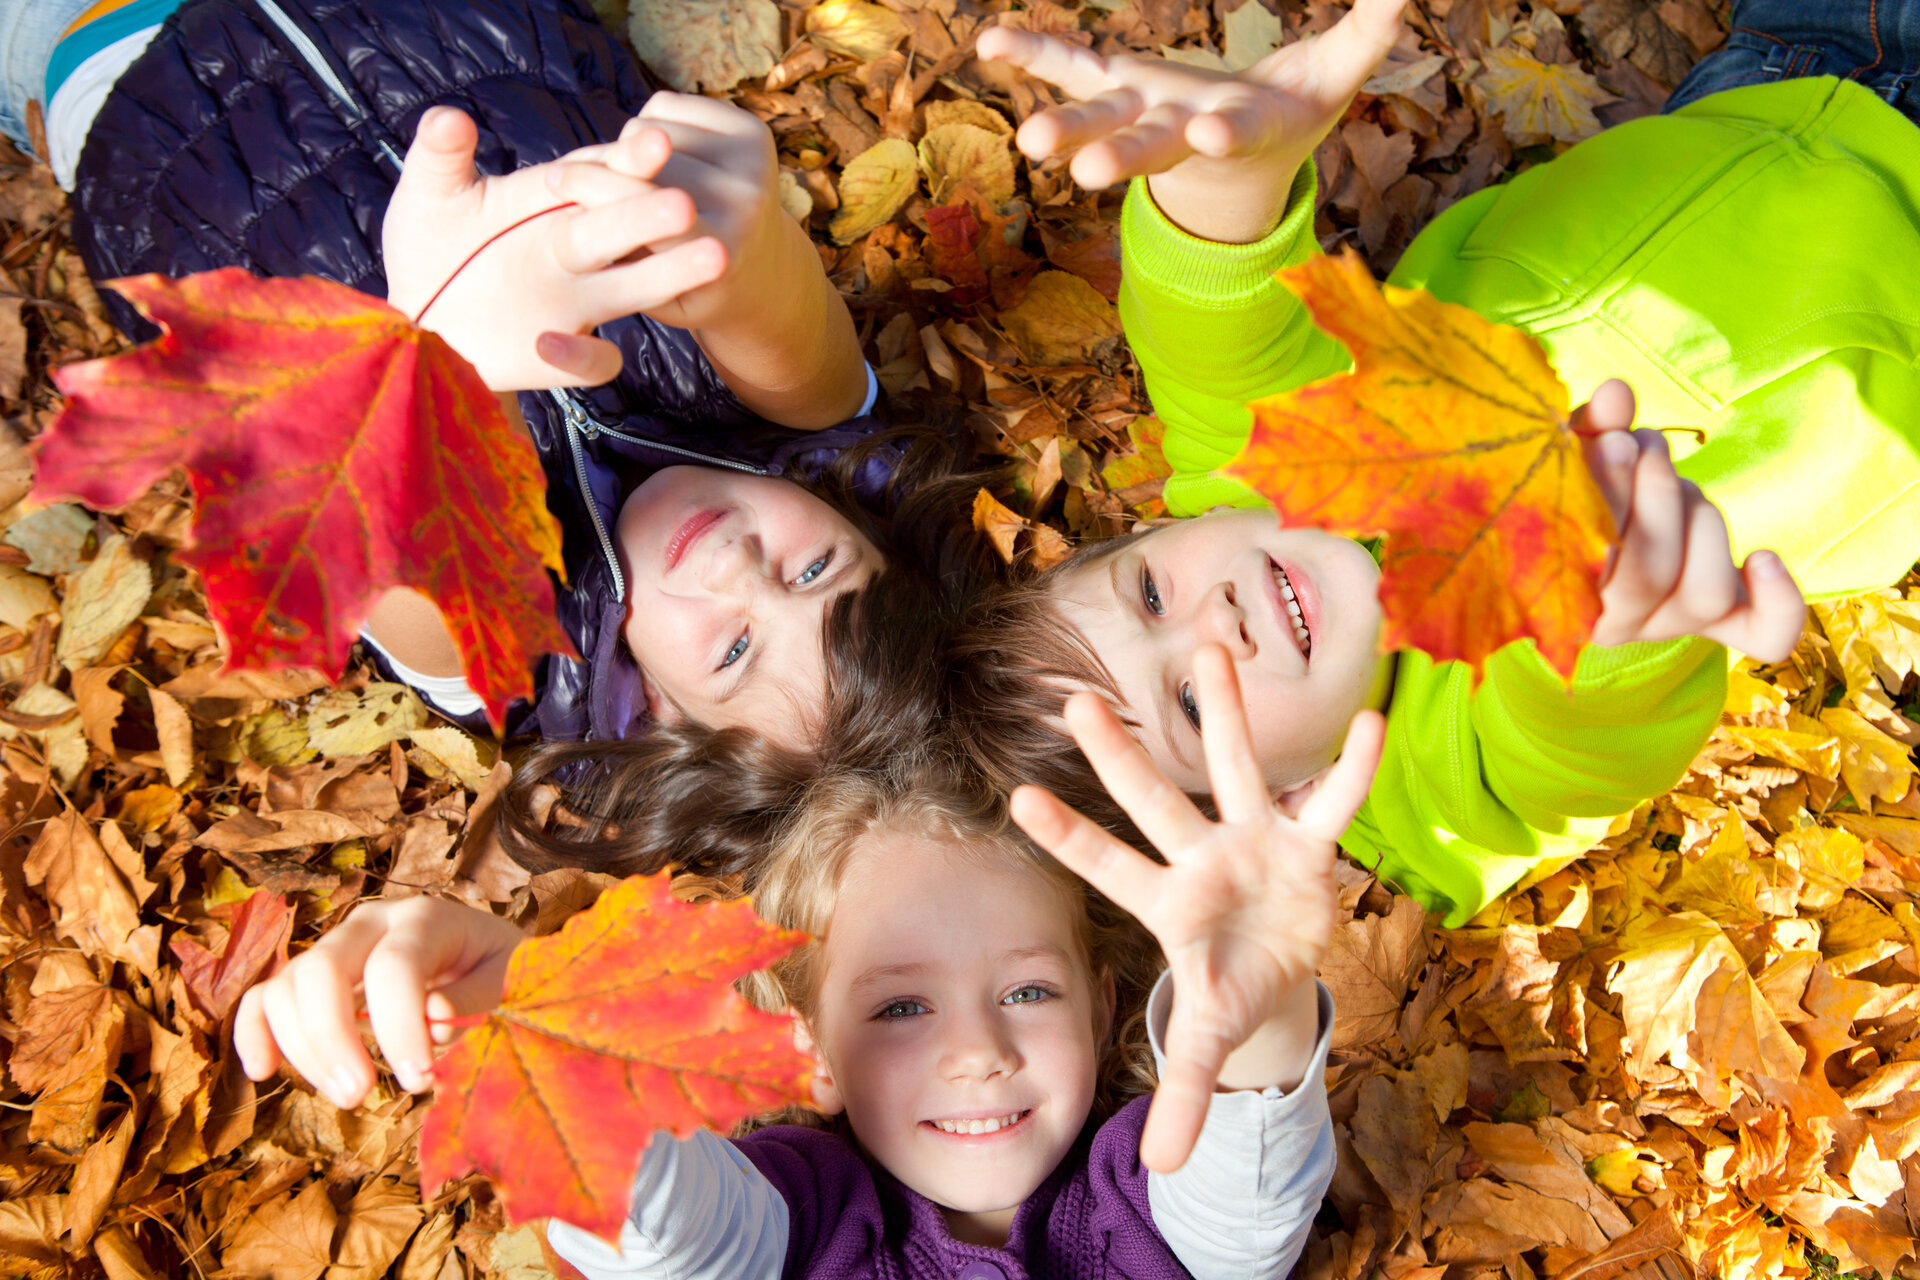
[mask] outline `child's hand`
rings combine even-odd
[[[233,1043],[248,1077],[264,1081],[285,1062],[343,1108],[356,1107],[376,1080],[376,1069],[362,1042],[355,997],[356,989],[364,993],[368,1024],[402,1087],[416,1092],[430,1086],[434,1045],[452,1039],[449,1029],[428,1023],[491,1010],[501,999],[508,959],[524,936],[516,926],[484,911],[442,899],[420,897],[363,904],[314,946],[244,994],[235,1014]]]
[[[1613,511],[1622,536],[1602,583],[1602,612],[1591,638],[1596,645],[1614,645],[1699,634],[1765,662],[1784,661],[1798,642],[1806,613],[1801,593],[1780,558],[1771,551],[1755,551],[1740,568],[1733,563],[1725,519],[1697,486],[1677,475],[1663,434],[1652,430],[1630,431],[1634,409],[1631,391],[1616,379],[1600,387],[1582,413],[1587,426],[1600,432],[1584,444],[1589,467]]]
[[[437,106],[423,115],[382,226],[390,302],[397,308],[437,331],[499,392],[597,384],[617,376],[622,362],[617,346],[589,334],[595,326],[620,316],[655,308],[719,278],[727,264],[725,249],[711,237],[687,235],[695,223],[695,205],[686,192],[644,184],[627,199],[600,209],[560,209],[514,229],[473,257],[490,236],[566,201],[551,188],[547,174],[570,161],[616,158],[634,172],[652,173],[668,161],[666,141],[654,134],[584,149],[564,159],[497,177],[479,177],[472,163],[477,134],[471,119],[455,109]]]
[[[1108,790],[1167,859],[1163,867],[1108,834],[1040,787],[1019,787],[1012,797],[1013,816],[1035,841],[1150,928],[1163,947],[1174,978],[1174,1003],[1166,1043],[1166,1064],[1141,1143],[1142,1162],[1164,1174],[1184,1164],[1202,1127],[1215,1085],[1231,1088],[1297,1084],[1318,1034],[1315,974],[1335,927],[1337,892],[1332,873],[1337,840],[1366,796],[1381,752],[1385,722],[1372,710],[1355,716],[1340,758],[1291,818],[1270,797],[1252,746],[1233,666],[1224,648],[1209,644],[1194,659],[1207,767],[1221,821],[1211,822],[1156,767],[1101,699],[1078,693],[1066,703],[1068,726]]]
[[[1097,189],[1144,173],[1157,206],[1178,225],[1200,238],[1232,243],[1257,241],[1277,224],[1296,171],[1339,119],[1350,100],[1392,46],[1399,32],[1403,0],[1357,0],[1350,13],[1324,34],[1285,46],[1235,76],[1157,59],[1103,56],[1043,35],[999,26],[981,34],[979,56],[1010,61],[1079,100],[1029,117],[1015,137],[1023,153],[1036,160],[1078,146],[1069,171],[1080,185]]]

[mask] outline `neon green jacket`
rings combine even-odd
[[[1640,425],[1700,427],[1707,443],[1671,439],[1681,473],[1700,484],[1727,516],[1736,559],[1761,546],[1779,551],[1810,599],[1892,584],[1920,557],[1920,131],[1858,85],[1823,77],[1713,94],[1673,114],[1626,123],[1444,211],[1411,245],[1391,278],[1536,334],[1578,403],[1606,377],[1624,377],[1637,393]],[[1458,925],[1540,863],[1575,856],[1603,835],[1611,818],[1673,785],[1712,728],[1724,699],[1725,665],[1718,645],[1696,640],[1585,651],[1570,694],[1527,644],[1501,652],[1471,695],[1464,667],[1401,654],[1380,777],[1344,843],[1354,855]],[[1166,432],[1167,506],[1177,516],[1262,500],[1215,470],[1239,452],[1252,425],[1246,402],[1349,368],[1347,351],[1318,330],[1272,273],[1313,253],[1311,164],[1297,177],[1283,222],[1260,243],[1227,246],[1190,237],[1167,220],[1136,181],[1123,214],[1122,320]]]

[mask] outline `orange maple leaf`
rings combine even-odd
[[[218,958],[190,938],[175,936],[169,945],[179,961],[180,974],[193,1001],[206,1015],[217,1021],[226,1017],[247,989],[276,961],[284,963],[295,916],[295,905],[265,888],[256,890],[240,904],[232,918],[228,941]]]
[[[150,275],[109,282],[162,328],[162,337],[133,351],[58,368],[54,378],[68,402],[37,443],[37,501],[73,497],[101,509],[124,507],[176,466],[185,468],[198,500],[193,544],[181,557],[203,574],[210,608],[238,668],[318,667],[339,673],[361,623],[386,587],[411,585],[433,599],[448,622],[470,681],[498,726],[512,697],[531,691],[532,662],[543,652],[573,653],[556,619],[547,568],[561,569],[558,527],[544,505],[545,480],[530,442],[516,434],[477,372],[444,342],[377,298],[316,278],[258,279],[237,267],[176,279]]]
[[[1271,500],[1287,524],[1309,524],[1357,537],[1385,535],[1380,593],[1385,615],[1384,648],[1416,647],[1439,660],[1463,660],[1479,671],[1486,657],[1510,641],[1531,636],[1548,662],[1570,679],[1579,650],[1600,614],[1599,579],[1616,532],[1610,509],[1588,471],[1569,420],[1566,391],[1532,337],[1420,292],[1376,286],[1361,258],[1317,256],[1278,275],[1303,301],[1319,326],[1350,348],[1355,370],[1252,403],[1254,425],[1246,450],[1226,469]]]
[[[806,935],[764,924],[744,900],[693,907],[673,900],[664,874],[623,880],[553,936],[521,944],[510,960],[503,1003],[435,1065],[436,1095],[419,1135],[421,1176],[429,1195],[450,1178],[477,1169],[495,1180],[511,1221],[556,1216],[612,1241],[626,1216],[630,1185],[651,1135],[662,1128],[682,1137],[703,1126],[724,1133],[742,1118],[808,1098],[810,1064],[793,1046],[790,1020],[753,1009],[730,985],[739,975],[767,966],[806,939]]]

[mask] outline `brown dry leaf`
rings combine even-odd
[[[157,972],[160,930],[157,924],[143,924],[132,892],[85,819],[70,809],[45,824],[27,857],[25,867],[28,884],[43,885],[46,898],[57,910],[56,929],[85,953],[129,962],[148,975]]]
[[[63,624],[55,655],[71,671],[94,663],[143,611],[152,592],[152,575],[149,566],[134,554],[131,541],[117,534],[104,543],[94,558],[75,576],[63,609]]]
[[[174,788],[182,788],[193,775],[195,763],[193,724],[184,706],[171,695],[160,689],[151,689],[149,693],[159,740],[159,749],[168,782]]]
[[[23,631],[29,628],[38,616],[58,612],[58,603],[51,582],[14,565],[0,564],[0,624]]]
[[[326,1272],[326,1280],[379,1280],[407,1245],[423,1215],[419,1187],[385,1176],[370,1180],[360,1188],[346,1208],[332,1252],[333,1263]]]
[[[90,1242],[112,1203],[141,1117],[138,1106],[127,1106],[104,1138],[88,1146],[75,1170],[65,1211],[65,1220],[70,1249],[83,1248]]]
[[[989,202],[999,206],[1014,197],[1015,172],[1008,134],[994,132],[969,123],[949,123],[930,128],[918,145],[917,154],[934,204],[945,203],[962,182],[972,182]]]
[[[94,1252],[109,1280],[161,1280],[147,1261],[143,1252],[125,1227],[117,1224],[106,1228],[93,1242]]]
[[[259,1207],[235,1229],[231,1242],[222,1252],[226,1273],[235,1276],[258,1276],[273,1280],[316,1280],[329,1269],[332,1258],[332,1243],[337,1217],[324,1180],[317,1180],[298,1193],[279,1198]]]
[[[83,552],[95,529],[94,517],[83,508],[73,503],[59,503],[31,513],[6,528],[4,543],[26,552],[29,558],[25,567],[30,573],[48,576],[72,572],[84,566]]]
[[[1122,331],[1116,308],[1081,277],[1062,271],[1044,270],[1034,277],[1018,305],[1000,314],[1002,329],[1026,358],[1039,365],[1086,364],[1107,356],[1116,348]]]
[[[28,1136],[71,1154],[78,1154],[91,1143],[108,1078],[120,1057],[125,1014],[113,989],[96,984],[85,984],[37,995],[28,1007],[8,1068],[16,1085],[40,1095],[34,1107]]]
[[[1004,561],[1011,564],[1015,558],[1017,538],[1028,522],[999,502],[986,488],[977,491],[973,507],[973,523],[975,530],[986,534]]]
[[[828,51],[864,62],[871,62],[885,55],[910,33],[906,23],[890,9],[864,0],[820,0],[805,14],[805,30],[811,40]]]
[[[918,156],[912,144],[900,139],[884,139],[867,148],[846,164],[837,188],[840,207],[830,224],[830,237],[838,244],[850,244],[889,222],[918,188]]]
[[[1222,22],[1222,42],[1221,59],[1226,70],[1236,73],[1246,69],[1280,47],[1284,39],[1283,25],[1279,17],[1272,13],[1258,0],[1246,0],[1240,6],[1228,12]]]
[[[744,79],[765,75],[778,61],[782,47],[779,9],[769,0],[632,0],[626,31],[640,59],[675,91],[728,90]]]
[[[445,773],[471,791],[483,787],[495,763],[492,759],[482,760],[480,746],[472,736],[455,727],[442,725],[431,725],[410,731],[409,738],[414,745],[433,759]]]
[[[1334,998],[1335,1020],[1332,1039],[1335,1048],[1350,1048],[1375,1042],[1392,1033],[1413,980],[1426,961],[1425,912],[1410,898],[1397,898],[1390,913],[1349,920],[1333,935],[1319,973]]]
[[[1508,46],[1489,51],[1475,84],[1486,94],[1490,109],[1502,113],[1506,135],[1517,143],[1528,144],[1553,139],[1572,142],[1598,134],[1600,126],[1593,114],[1594,108],[1616,100],[1614,95],[1601,88],[1591,75],[1572,65],[1544,64],[1522,49]]]
[[[924,108],[925,127],[928,133],[948,124],[967,124],[1011,139],[1015,129],[1001,113],[984,103],[965,99],[929,101]]]

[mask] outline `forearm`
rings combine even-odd
[[[826,276],[810,240],[800,225],[787,219],[779,229],[783,239],[778,268],[770,273],[752,307],[735,322],[693,331],[693,336],[721,378],[747,408],[769,420],[795,429],[817,429],[841,422],[857,413],[868,390],[866,369],[850,313]]]

